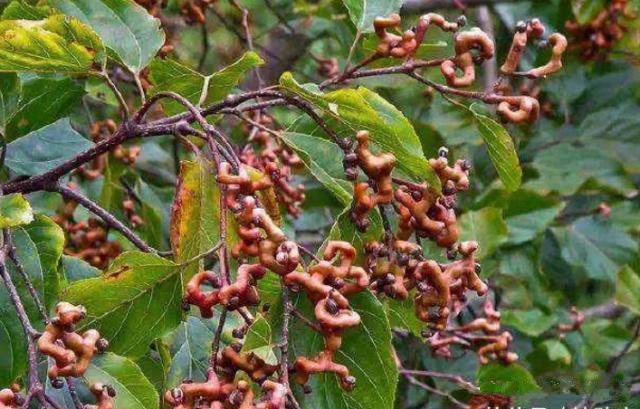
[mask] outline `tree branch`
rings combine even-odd
[[[61,184],[56,182],[46,187],[45,190],[58,193],[66,199],[75,201],[99,217],[109,226],[115,229],[121,233],[132,243],[142,251],[150,253],[158,254],[157,250],[150,246],[128,227],[121,222],[113,215],[103,208],[80,193]]]

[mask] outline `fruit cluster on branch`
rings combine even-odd
[[[398,29],[401,24],[400,15],[394,14],[385,18],[381,17],[375,18],[374,25],[379,41],[376,52],[365,60],[365,64],[376,59],[385,57],[406,59],[407,63],[412,63],[417,51],[424,40],[427,28],[433,23],[445,31],[454,32],[453,37],[455,56],[440,62],[441,72],[448,86],[454,88],[463,88],[471,86],[476,80],[476,66],[495,56],[495,45],[492,39],[477,26],[465,31],[459,31],[465,24],[465,19],[461,18],[455,23],[449,22],[438,14],[430,13],[419,18],[417,26],[404,32],[400,35],[390,32],[391,29]],[[557,72],[562,68],[562,57],[568,45],[566,38],[561,33],[553,33],[546,40],[539,42],[541,46],[551,47],[551,56],[549,62],[539,67],[524,71],[517,71],[520,64],[521,56],[525,49],[530,38],[541,38],[545,30],[543,25],[537,18],[526,22],[519,22],[509,52],[501,69],[502,76],[511,76],[531,78],[542,78]],[[504,121],[515,123],[531,123],[537,120],[540,109],[539,102],[533,97],[522,95],[485,94],[478,97],[488,103],[497,104],[497,112]]]
[[[222,379],[210,368],[205,382],[184,382],[177,387],[166,392],[164,398],[168,404],[177,409],[192,409],[204,407],[215,409],[237,408],[242,409],[284,409],[288,392],[283,384],[269,380],[261,381],[262,397],[256,402],[254,393],[249,383],[243,380],[235,382]]]
[[[95,383],[89,387],[91,393],[95,396],[97,403],[94,405],[85,405],[83,409],[115,409],[114,397],[116,396],[116,391],[112,386],[99,383]]]
[[[84,260],[95,267],[102,269],[106,268],[109,262],[122,253],[122,248],[118,242],[108,239],[108,232],[103,223],[96,218],[91,217],[86,221],[75,222],[74,215],[78,203],[72,200],[65,199],[62,206],[53,219],[65,232],[66,238],[64,253],[70,256],[79,258]],[[75,184],[70,184],[70,188],[75,187]]]
[[[611,0],[591,21],[581,24],[576,21],[566,21],[565,28],[570,35],[576,40],[572,42],[571,49],[577,49],[585,60],[599,60],[603,59],[613,50],[616,45],[629,31],[629,24],[623,20],[635,20],[638,16],[629,9],[630,4],[628,0]]]
[[[282,142],[281,130],[273,129],[275,124],[272,117],[264,113],[260,113],[256,122],[257,126],[247,126],[248,140],[255,145],[256,149],[250,144],[246,145],[242,152],[240,157],[243,163],[260,171],[274,188],[278,200],[286,209],[289,214],[295,217],[299,216],[301,212],[301,206],[305,198],[304,185],[291,186],[293,171],[303,168],[304,164],[298,155]]]
[[[452,346],[457,345],[463,348],[475,348],[480,364],[486,364],[492,360],[498,360],[504,364],[508,364],[514,362],[518,359],[518,355],[508,350],[514,337],[506,330],[501,330],[500,313],[494,309],[493,303],[487,297],[484,307],[484,316],[458,327],[448,327],[433,334],[425,333],[427,343],[435,355],[447,358],[452,358]]]
[[[91,329],[80,334],[75,331],[75,326],[86,317],[86,309],[82,306],[76,306],[66,302],[61,302],[56,305],[55,315],[47,325],[44,331],[38,339],[37,345],[40,352],[54,360],[54,364],[49,367],[48,376],[54,387],[62,387],[62,378],[67,377],[77,378],[84,375],[94,355],[105,351],[108,346],[108,342],[100,336],[98,331]]]
[[[357,251],[351,243],[340,241],[328,241],[322,253],[322,258],[308,266],[303,263],[298,244],[288,239],[258,200],[258,193],[271,186],[266,176],[249,177],[244,165],[234,166],[227,162],[219,162],[217,178],[223,189],[227,205],[235,214],[240,241],[232,250],[232,255],[242,260],[257,258],[258,264],[240,264],[234,282],[226,282],[226,278],[212,271],[201,271],[188,282],[185,303],[199,307],[202,317],[212,317],[215,305],[224,305],[228,310],[257,305],[259,300],[256,284],[269,270],[278,275],[289,289],[303,293],[312,304],[315,323],[309,324],[324,337],[324,348],[313,357],[297,356],[291,368],[296,383],[306,385],[313,374],[330,372],[336,374],[343,390],[352,390],[356,380],[345,365],[335,361],[336,353],[342,345],[344,330],[360,325],[361,317],[350,307],[349,296],[367,290],[399,300],[413,297],[417,316],[438,331],[445,331],[450,318],[458,313],[466,301],[466,291],[472,291],[484,296],[488,286],[479,278],[480,267],[475,258],[478,244],[474,241],[458,243],[459,233],[455,211],[456,193],[469,189],[469,161],[459,160],[450,165],[447,150],[442,147],[438,157],[427,162],[444,187],[440,193],[427,184],[417,184],[392,178],[397,160],[391,153],[372,153],[369,132],[359,131],[351,153],[348,147],[343,160],[346,177],[354,181],[354,201],[350,218],[361,231],[370,228],[372,212],[379,211],[386,216],[385,207],[393,207],[398,215],[398,229],[395,234],[387,228],[382,241],[374,241],[366,244],[364,268],[356,265]],[[255,383],[264,384],[277,370],[254,355],[242,353],[240,344],[224,348],[217,356],[217,367],[213,369],[207,382],[208,389],[192,393],[186,384],[171,392],[168,398],[177,406],[198,398],[227,403],[239,394],[246,398],[239,381],[234,383],[238,371],[245,372]],[[451,262],[444,264],[426,258],[420,245],[409,240],[414,236],[418,238],[428,238],[446,250]],[[495,338],[479,354],[482,363],[490,348],[498,355],[513,358],[505,348],[499,349],[504,340]],[[367,178],[365,182],[357,180],[361,169]],[[207,284],[210,290],[203,290],[203,284]],[[245,331],[233,331],[241,336]],[[506,333],[492,336],[511,336]]]
[[[19,385],[15,384],[9,388],[1,389],[0,392],[0,409],[17,409],[21,408],[24,403],[24,396],[19,393],[20,389]]]

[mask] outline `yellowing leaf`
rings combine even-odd
[[[39,21],[27,20],[10,20],[0,21],[0,71],[11,72],[54,72],[74,74],[83,74],[97,71],[93,65],[104,61],[104,51],[101,41],[93,31],[76,19],[60,15],[55,15]]]
[[[628,266],[625,266],[618,272],[617,277],[615,299],[617,303],[623,305],[628,308],[634,313],[640,315],[640,276]]]
[[[77,18],[96,32],[110,51],[110,55],[114,56],[133,72],[138,72],[144,68],[165,42],[165,35],[160,26],[160,21],[149,14],[145,9],[132,0],[48,0],[51,4],[65,14]]]
[[[31,207],[22,194],[17,193],[4,196],[0,196],[0,228],[5,228],[28,224],[33,220],[33,215]]]
[[[175,260],[180,263],[206,252],[216,245],[220,237],[220,194],[215,177],[215,164],[200,158],[192,162],[188,161],[182,161],[174,202],[171,209],[170,228],[170,241]],[[232,242],[236,235],[235,220],[230,210],[227,215],[227,240]],[[198,262],[188,268],[184,278],[189,278],[198,271]]]

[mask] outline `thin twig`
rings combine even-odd
[[[406,374],[416,376],[424,376],[442,379],[456,384],[469,391],[473,393],[480,393],[480,388],[471,382],[466,380],[461,376],[452,374],[444,373],[433,371],[428,371],[405,369],[403,368],[398,371],[402,374]]]
[[[14,265],[19,274],[23,280],[28,291],[40,314],[44,322],[48,322],[48,318],[46,310],[31,280],[25,270],[23,265],[18,258],[16,248],[12,241],[10,236],[8,236],[6,245],[7,247],[7,255]]]
[[[10,233],[8,229],[2,230],[2,245],[0,248],[0,275],[6,287],[12,305],[13,305],[24,332],[27,344],[28,362],[28,379],[29,383],[26,401],[22,408],[28,408],[30,401],[34,398],[38,399],[46,407],[46,402],[44,388],[38,376],[38,368],[37,351],[34,340],[39,334],[33,327],[30,321],[21,299],[9,273],[6,267],[6,258],[10,241]]]
[[[241,22],[243,29],[245,33],[245,40],[249,51],[255,51],[254,48],[253,38],[251,32],[248,19],[249,17],[249,13],[248,9],[244,7],[240,4],[239,0],[231,0],[231,3],[241,12],[242,18]],[[265,86],[264,82],[260,72],[260,67],[256,67],[254,70],[255,74],[258,84],[258,88],[261,89]]]
[[[464,409],[469,409],[469,406],[453,397],[451,394],[430,386],[420,381],[413,376],[405,373],[404,375],[408,382],[423,389],[427,391],[445,398],[458,407]]]
[[[66,381],[69,393],[71,397],[75,407],[75,409],[82,409],[85,407],[84,406],[80,400],[76,389],[72,377],[66,377]]]
[[[157,254],[159,252],[149,245],[133,231],[113,215],[93,201],[78,192],[59,183],[52,183],[46,190],[58,193],[68,200],[73,200],[99,217],[109,226],[117,230],[134,245],[144,252]]]
[[[111,79],[106,71],[101,75],[110,89],[111,89],[119,103],[123,112],[125,122],[129,118],[130,114],[129,108],[127,103],[122,94],[115,84]]]
[[[226,306],[224,306],[221,311],[216,330],[214,337],[212,341],[212,352],[209,363],[210,368],[217,371],[218,363],[218,353],[220,348],[220,344],[223,328],[225,324],[228,310]]]
[[[294,316],[300,320],[306,325],[313,330],[317,332],[322,333],[322,329],[318,323],[314,323],[298,310],[294,307],[292,306],[290,309],[290,314]]]

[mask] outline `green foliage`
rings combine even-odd
[[[11,141],[54,122],[68,115],[75,105],[79,103],[84,93],[83,88],[69,78],[64,77],[58,78],[35,78],[23,80],[20,90],[19,102],[8,116],[6,121],[6,137]]]
[[[32,210],[29,204],[22,194],[10,194],[12,195],[0,196],[0,228],[4,228],[18,226],[30,223],[33,219],[33,215]]]
[[[134,252],[123,254],[113,262],[109,270],[99,277],[74,282],[63,292],[63,299],[71,303],[84,305],[88,311],[88,317],[82,323],[84,328],[97,328],[110,342],[110,351],[120,355],[134,358],[144,355],[152,341],[176,327],[181,320],[182,280],[183,267],[161,257],[150,254]]]
[[[205,253],[215,246],[220,239],[220,192],[215,181],[214,164],[202,158],[192,162],[182,162],[180,176],[174,201],[171,210],[171,220],[170,241],[176,262],[184,262]],[[187,266],[184,279],[187,280],[198,271],[202,261]],[[228,211],[229,235],[226,241],[233,243],[234,222],[232,215]]]
[[[8,144],[8,152],[5,160],[6,166],[18,175],[36,175],[52,169],[81,152],[92,147],[93,143],[84,138],[72,128],[68,118],[66,118],[32,132],[27,135]]]
[[[640,278],[637,273],[627,266],[625,266],[618,272],[615,298],[616,302],[627,307],[636,314],[640,314]]]
[[[233,90],[249,71],[265,63],[260,56],[253,52],[247,52],[232,64],[208,76],[203,75],[176,61],[172,60],[154,59],[150,65],[150,78],[154,85],[151,91],[152,95],[161,92],[174,92],[184,97],[197,106],[207,106],[220,101],[230,94]],[[170,115],[183,111],[184,107],[175,101],[162,102],[166,112]]]
[[[512,191],[517,190],[521,183],[522,176],[522,172],[517,154],[511,137],[507,132],[504,127],[492,119],[475,111],[473,107],[469,110],[474,114],[480,134],[487,147],[488,152],[502,182],[507,190]]]
[[[11,72],[49,72],[79,74],[91,73],[95,63],[100,63],[104,58],[103,47],[100,40],[93,31],[76,19],[69,18],[62,15],[54,15],[42,20],[1,20],[0,25],[0,36],[2,40],[0,48],[0,71]]]
[[[116,389],[115,405],[122,407],[140,409],[155,409],[159,408],[159,399],[158,394],[153,386],[134,362],[126,358],[111,353],[107,353],[93,360],[91,365],[85,374],[84,379],[91,384],[101,382],[112,386]]]
[[[0,74],[0,129],[4,135],[4,129],[8,121],[14,112],[18,104],[20,92],[19,94],[21,84],[17,75],[13,73],[6,73],[4,74]]]
[[[152,18],[143,8],[131,0],[49,0],[50,4],[68,16],[73,16],[93,29],[99,36],[112,55],[134,73],[141,71],[153,58],[165,41],[165,35],[157,19]]]
[[[344,89],[324,94],[309,87],[305,87],[296,82],[290,73],[284,73],[279,83],[287,90],[303,98],[321,110],[330,127],[337,130],[340,136],[353,138],[358,130],[366,130],[370,132],[372,141],[382,149],[395,155],[398,161],[398,167],[409,176],[418,180],[427,180],[435,189],[439,188],[439,181],[433,171],[427,164],[422,152],[420,142],[410,122],[392,105],[377,94],[363,87],[356,89]]]
[[[373,22],[375,18],[381,16],[386,17],[393,13],[398,13],[402,4],[402,0],[343,0],[342,2],[349,12],[349,16],[359,32],[373,32]]]
[[[496,393],[509,396],[520,395],[536,391],[540,389],[532,375],[524,368],[518,364],[512,364],[507,366],[503,366],[498,364],[489,364],[481,367],[477,376],[480,388],[483,393]]]
[[[287,132],[283,135],[283,139],[288,146],[295,150],[304,162],[307,168],[315,178],[345,206],[351,203],[353,193],[353,189],[350,183],[344,178],[344,171],[341,163],[334,159],[341,156],[342,152],[338,146],[325,139],[310,135],[292,132]]]
[[[342,346],[337,355],[337,362],[348,365],[351,373],[357,380],[357,387],[349,394],[343,392],[334,376],[322,375],[312,378],[310,384],[313,390],[325,392],[321,394],[312,394],[298,397],[303,408],[331,407],[338,408],[349,408],[360,405],[364,407],[393,408],[393,403],[398,375],[392,354],[389,326],[382,304],[369,292],[359,294],[350,299],[350,305],[362,318],[362,324],[346,333]],[[294,342],[293,348],[299,354],[312,356],[323,347],[323,339],[306,327],[297,325],[293,327],[291,338]],[[304,311],[309,311],[310,307],[305,300],[302,305],[294,304]],[[353,365],[356,361],[359,365]]]

